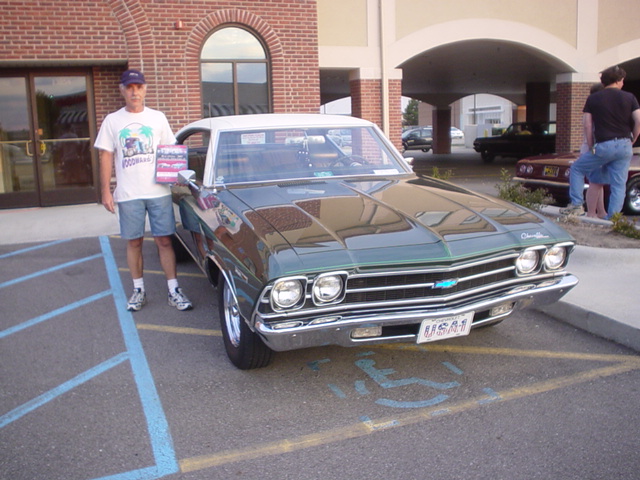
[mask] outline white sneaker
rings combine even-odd
[[[178,287],[175,292],[169,292],[168,297],[168,305],[176,307],[180,311],[184,311],[189,310],[193,308],[192,304],[190,301],[182,291],[181,288]]]
[[[128,301],[127,306],[127,311],[139,311],[146,302],[146,292],[139,288],[135,288],[131,296]]]
[[[582,216],[586,214],[582,205],[577,205],[569,204],[566,208],[560,209],[560,213],[563,215]]]

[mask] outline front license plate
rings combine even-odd
[[[423,343],[442,340],[444,339],[468,335],[470,331],[473,318],[475,312],[469,312],[464,314],[434,319],[427,319],[422,322],[418,334],[417,343]]]
[[[543,175],[545,176],[552,177],[557,177],[559,172],[559,167],[555,166],[545,166],[543,171]]]

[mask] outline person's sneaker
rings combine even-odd
[[[183,311],[189,310],[193,308],[192,304],[190,301],[182,291],[181,288],[178,287],[175,292],[169,292],[168,297],[168,304],[177,308],[178,310]]]
[[[134,288],[133,293],[129,299],[127,305],[127,311],[139,311],[146,302],[146,292],[139,288]]]
[[[585,213],[584,209],[582,205],[576,205],[570,204],[565,208],[560,209],[560,214],[564,215],[583,216]]]

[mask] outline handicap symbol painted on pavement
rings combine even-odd
[[[356,361],[355,364],[382,388],[386,389],[416,384],[431,388],[438,390],[445,390],[461,386],[457,381],[442,383],[415,377],[404,378],[392,380],[388,377],[396,373],[395,369],[379,369],[375,367],[376,361],[367,357]],[[376,404],[397,408],[418,408],[432,406],[444,402],[450,396],[442,393],[430,398],[418,401],[399,401],[386,398],[380,398],[375,401]],[[355,384],[356,391],[361,394],[369,394],[363,381],[356,381]]]

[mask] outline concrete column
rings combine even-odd
[[[451,154],[451,139],[450,135],[451,121],[451,106],[446,107],[436,107],[433,111],[432,117],[433,133],[433,153],[440,154]]]

